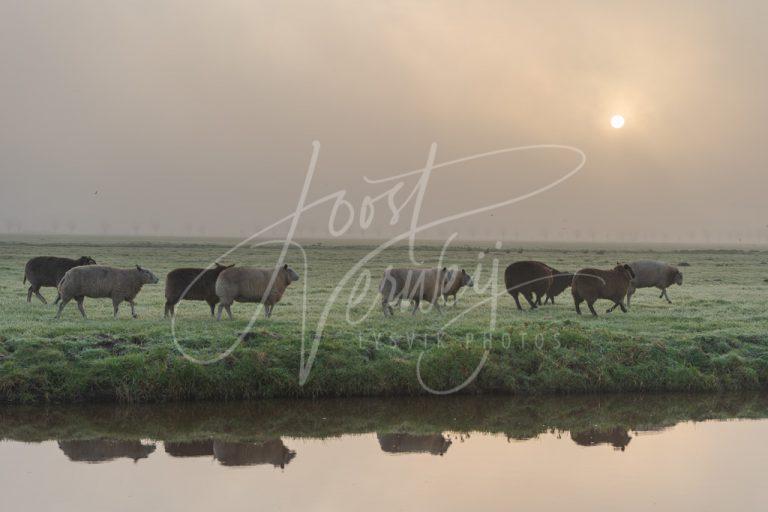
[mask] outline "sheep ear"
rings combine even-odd
[[[447,267],[443,267],[442,271],[443,269],[443,271],[447,271]]]
[[[288,265],[287,263],[283,265],[285,266],[282,268],[287,269],[288,269]]]
[[[137,264],[136,267],[137,270],[142,270],[140,266]]]
[[[464,274],[466,274],[466,273],[465,269],[463,269],[460,271]]]

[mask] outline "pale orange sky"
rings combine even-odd
[[[293,211],[316,139],[323,144],[310,199],[343,189],[358,210],[362,196],[384,191],[363,182],[363,176],[383,177],[423,166],[431,143],[438,143],[437,162],[502,148],[532,144],[562,144],[581,148],[588,160],[581,172],[558,188],[522,203],[447,226],[426,236],[439,237],[456,230],[466,238],[768,241],[766,120],[768,115],[768,6],[763,2],[465,2],[49,1],[0,3],[0,231],[35,231],[231,235],[246,234]],[[513,197],[554,180],[576,162],[573,155],[548,151],[483,160],[433,177],[422,214],[423,221]],[[404,221],[391,228],[383,210],[369,232],[355,228],[349,236],[384,236],[406,230]],[[302,222],[298,233],[317,237],[326,232],[327,208]],[[608,120],[616,112],[627,118],[623,130],[611,130]]]

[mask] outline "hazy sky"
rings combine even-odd
[[[310,161],[313,139],[322,145],[309,200],[343,189],[358,213],[363,195],[378,195],[394,184],[367,185],[362,177],[381,178],[424,166],[432,142],[437,142],[437,162],[503,148],[535,144],[561,144],[580,148],[588,159],[581,172],[555,189],[521,203],[445,226],[425,237],[443,236],[453,230],[474,238],[767,240],[768,130],[768,5],[764,2],[571,2],[514,1],[484,2],[344,2],[4,0],[0,10],[0,231],[37,231],[233,235],[249,233],[293,211]],[[558,178],[579,163],[574,152],[541,150],[474,161],[433,175],[424,200],[422,222],[521,195]],[[407,229],[407,215],[393,228],[382,203],[369,232],[354,228],[349,236],[382,236]],[[327,232],[328,207],[304,217],[298,233],[317,237]],[[627,118],[625,128],[613,130],[608,121],[615,112]]]

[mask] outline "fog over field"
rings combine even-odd
[[[0,232],[236,236],[248,234],[292,212],[298,200],[316,140],[322,145],[308,200],[345,189],[356,219],[345,238],[386,237],[408,230],[414,203],[409,203],[393,226],[386,202],[378,202],[372,226],[364,231],[356,221],[364,195],[380,196],[397,183],[366,184],[363,177],[382,178],[423,167],[435,142],[437,163],[499,149],[538,144],[570,145],[584,152],[587,162],[578,173],[552,190],[500,210],[469,217],[423,234],[426,238],[442,238],[457,230],[462,238],[768,243],[766,119],[768,115],[768,4],[762,1],[724,2],[457,2],[133,1],[31,0],[0,3]],[[515,197],[557,180],[580,163],[576,151],[539,149],[480,159],[434,171],[421,208],[420,223]],[[329,203],[303,218],[297,234],[310,237],[328,236]],[[404,202],[417,181],[411,176],[396,201]],[[612,129],[608,121],[616,113],[627,119],[622,129]]]

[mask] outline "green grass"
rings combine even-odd
[[[345,319],[354,278],[347,284],[333,306],[307,383],[299,384],[303,284],[307,283],[307,327],[311,335],[332,290],[350,268],[369,253],[373,245],[307,243],[308,271],[304,271],[300,253],[292,250],[287,258],[303,279],[290,287],[269,321],[259,317],[249,337],[222,361],[208,365],[192,364],[176,349],[169,321],[162,320],[164,275],[174,267],[206,265],[232,246],[228,241],[35,238],[0,238],[0,401],[10,403],[102,401],[139,402],[186,400],[229,400],[270,397],[331,397],[422,394],[415,367],[420,356],[423,381],[432,389],[449,389],[467,380],[485,352],[481,337],[489,330],[490,304],[472,309],[437,338],[436,334],[448,319],[489,296],[469,289],[459,299],[459,307],[443,313],[423,312],[413,317],[404,309],[390,320],[377,309],[356,325]],[[499,260],[498,290],[505,265],[519,259],[539,259],[565,271],[590,266],[609,268],[618,260],[653,258],[677,263],[686,261],[684,286],[671,289],[672,306],[659,299],[656,290],[639,290],[629,314],[617,312],[597,318],[576,316],[569,291],[559,297],[556,305],[518,313],[510,296],[499,296],[498,316],[486,365],[463,393],[510,393],[514,394],[658,391],[709,391],[763,389],[768,385],[768,312],[764,309],[768,283],[768,252],[760,250],[697,250],[687,249],[506,243],[502,250],[487,250],[485,246],[455,246],[447,252],[446,262],[459,264],[474,274],[479,260],[484,268],[474,279],[481,288],[490,283],[489,267],[495,258]],[[100,263],[118,266],[144,265],[161,277],[160,285],[146,285],[137,298],[139,319],[132,320],[125,305],[118,320],[111,319],[111,301],[85,299],[89,320],[83,321],[72,302],[60,320],[53,320],[55,310],[36,301],[26,304],[26,288],[22,283],[24,262],[33,255],[92,256]],[[177,338],[186,352],[202,359],[224,351],[246,327],[253,306],[234,304],[235,321],[211,322],[206,303],[186,302],[179,307]],[[372,275],[371,289],[350,312],[357,319],[376,303],[376,289],[382,269],[388,265],[408,266],[408,255],[405,247],[394,247],[365,265]],[[271,266],[277,258],[277,248],[242,248],[225,260],[241,264]],[[439,246],[417,246],[417,257],[429,264],[437,263]],[[45,287],[43,294],[53,300],[55,290]],[[597,307],[602,314],[609,303]]]

